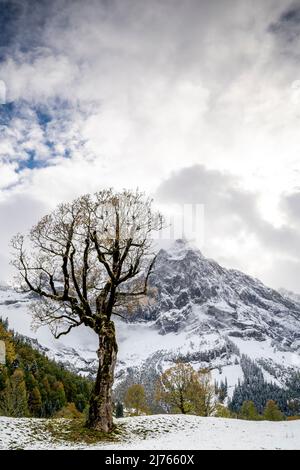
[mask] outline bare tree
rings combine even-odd
[[[94,389],[90,403],[88,426],[109,433],[113,428],[111,395],[118,348],[112,315],[122,316],[122,312],[133,302],[141,300],[147,293],[148,280],[154,264],[155,258],[152,252],[151,232],[162,229],[162,215],[152,210],[152,200],[145,197],[143,193],[126,191],[115,193],[111,190],[105,190],[92,195],[85,195],[69,203],[61,204],[50,214],[44,217],[31,230],[28,237],[18,234],[11,242],[15,252],[13,263],[18,270],[22,290],[36,293],[37,299],[32,306],[34,323],[36,327],[47,324],[56,338],[69,333],[73,328],[83,325],[92,329],[100,339],[98,352],[99,366]]]

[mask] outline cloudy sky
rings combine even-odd
[[[26,230],[58,202],[108,186],[144,189],[153,195],[158,204],[204,204],[205,234],[202,252],[227,266],[240,269],[259,278],[273,287],[284,287],[300,292],[300,1],[277,0],[106,0],[0,0],[0,279],[6,280],[10,272],[8,242],[15,232]]]

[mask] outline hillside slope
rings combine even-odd
[[[5,363],[0,365],[0,415],[19,417],[27,416],[42,417],[50,417],[54,415],[68,404],[72,403],[72,408],[76,414],[80,414],[88,404],[92,384],[87,379],[74,374],[45,356],[44,352],[32,347],[32,342],[23,337],[8,330],[6,322],[0,321],[0,340],[4,341],[6,352]]]

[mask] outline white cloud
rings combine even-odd
[[[198,164],[234,175],[244,189],[236,194],[242,207],[250,193],[267,225],[257,227],[261,234],[267,233],[267,227],[280,227],[286,218],[277,205],[282,193],[296,186],[300,169],[298,152],[300,141],[299,127],[300,105],[295,97],[295,83],[299,80],[298,63],[292,54],[286,54],[289,27],[283,14],[290,6],[290,1],[268,0],[251,2],[244,0],[204,1],[154,0],[144,3],[137,0],[87,1],[65,1],[42,2],[33,9],[22,7],[20,18],[15,23],[15,39],[10,41],[6,60],[0,64],[0,77],[7,85],[7,98],[22,108],[2,130],[0,154],[2,194],[2,205],[15,201],[8,215],[18,221],[20,210],[16,197],[20,195],[41,202],[46,211],[61,200],[104,186],[139,187],[152,192],[175,171]],[[223,238],[223,252],[212,244],[211,248],[227,259],[234,259],[237,243],[243,247],[243,269],[264,274],[256,255],[257,239],[240,228],[241,220],[230,215],[230,223],[223,218],[217,228]],[[264,244],[269,262],[275,254],[268,244],[276,246],[292,235],[288,231],[270,230],[264,241],[261,235],[259,243]],[[46,167],[17,171],[16,163],[24,162],[31,152],[36,160]],[[36,106],[42,106],[52,116],[48,123],[41,123],[36,112]],[[234,197],[226,211],[236,212]],[[26,214],[28,222],[33,221],[29,205]],[[235,235],[230,229],[230,224],[240,227]],[[298,22],[293,22],[294,38]],[[255,215],[253,223],[262,223]]]
[[[18,179],[18,176],[16,172],[17,166],[17,165],[13,163],[5,164],[0,162],[0,190],[13,184],[17,183]]]
[[[204,205],[204,230],[205,236],[201,247],[206,255],[213,257],[228,266],[237,268],[263,279],[271,285],[280,281],[275,287],[297,285],[294,274],[300,266],[300,253],[299,192],[291,194],[281,199],[280,208],[286,216],[284,225],[277,226],[266,220],[259,206],[259,197],[257,193],[245,190],[241,185],[241,181],[230,174],[214,170],[210,170],[200,165],[195,165],[179,171],[173,174],[159,186],[156,196],[158,200],[164,203],[198,204]],[[282,270],[278,273],[278,266],[284,266]],[[291,272],[287,272],[290,264]],[[300,275],[299,269],[297,279]]]
[[[2,193],[0,201],[0,219],[1,223],[0,236],[0,280],[7,280],[13,273],[10,263],[10,254],[11,256],[10,242],[12,235],[18,232],[24,232],[29,230],[33,224],[37,223],[39,219],[47,210],[43,203],[37,200],[32,196],[22,192],[12,195],[7,193]]]
[[[0,80],[0,104],[5,104],[6,102],[6,85],[4,81],[2,80]]]

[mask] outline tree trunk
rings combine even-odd
[[[183,395],[181,391],[180,394],[180,403],[179,407],[182,414],[186,414],[185,410],[184,401]]]
[[[99,333],[99,348],[98,352],[99,364],[94,390],[91,397],[88,422],[87,423],[88,427],[104,432],[111,432],[113,429],[113,416],[112,393],[112,388],[114,380],[114,372],[118,350],[115,333],[115,329],[113,321],[105,321]]]

